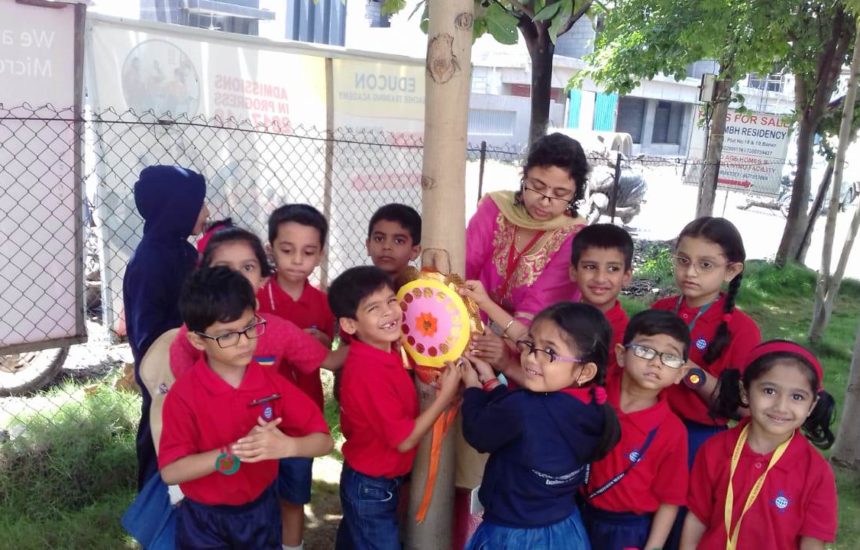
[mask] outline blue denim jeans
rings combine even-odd
[[[354,470],[344,463],[340,483],[340,496],[343,514],[343,518],[338,528],[336,546],[336,550],[401,550],[397,512],[399,497],[399,489],[404,481],[404,477],[390,478],[367,476]]]

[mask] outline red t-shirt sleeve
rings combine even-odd
[[[183,324],[179,330],[169,349],[169,358],[171,370],[175,378],[177,378],[191,369],[196,362],[201,358],[202,352],[193,347],[188,339],[187,335],[188,331],[187,326]]]
[[[269,316],[267,330],[271,332],[270,338],[276,342],[284,362],[293,367],[299,372],[308,374],[317,371],[329,352],[316,338],[298,328],[295,324],[276,316]]]
[[[160,469],[184,457],[201,452],[196,446],[195,442],[199,440],[198,428],[194,420],[194,415],[192,409],[184,398],[176,392],[176,385],[173,390],[167,394],[162,412],[163,424],[159,448],[158,461]]]
[[[713,486],[718,481],[715,474],[712,470],[713,465],[709,456],[710,446],[707,441],[699,450],[694,461],[693,467],[689,477],[689,487],[687,505],[689,509],[703,524],[708,525],[716,502],[716,490],[726,491],[726,488],[719,489]],[[730,457],[726,456],[724,460],[729,461]]]
[[[329,433],[329,429],[319,408],[306,394],[284,379],[277,382],[281,396],[279,400],[280,406],[278,413],[282,420],[279,428],[288,435],[294,437],[299,437],[315,433]]]
[[[810,480],[808,485],[812,488],[807,502],[804,503],[805,516],[799,533],[801,537],[808,537],[827,542],[834,542],[836,537],[838,516],[837,509],[837,493],[835,481],[832,470],[825,462],[821,461],[820,471],[817,480]]]
[[[686,504],[689,484],[689,473],[687,463],[688,448],[686,434],[680,421],[678,420],[669,424],[672,428],[671,436],[664,447],[670,450],[663,458],[662,462],[658,465],[653,485],[655,495],[661,504],[669,504],[682,506]]]

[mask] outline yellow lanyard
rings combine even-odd
[[[734,499],[733,492],[733,477],[739,461],[741,453],[748,436],[749,423],[743,429],[733,451],[730,469],[730,474],[724,513],[725,528],[727,537],[726,550],[736,550],[741,523],[746,513],[754,503],[764,483],[767,474],[783,455],[793,438],[794,434],[786,441],[779,445],[774,452],[764,473],[757,479],[748,496],[741,514],[732,532],[731,525]]]

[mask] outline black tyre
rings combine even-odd
[[[52,381],[62,368],[69,351],[68,347],[63,347],[10,355],[0,355],[0,396],[15,396],[34,392]]]

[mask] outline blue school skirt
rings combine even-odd
[[[583,510],[583,519],[593,550],[622,550],[626,548],[645,548],[650,531],[654,514],[637,514],[626,512],[616,512],[608,511],[586,504]]]
[[[580,516],[578,509],[574,509],[573,513],[566,519],[544,527],[524,528],[508,527],[494,524],[485,519],[467,543],[466,550],[590,550],[591,547]]]

